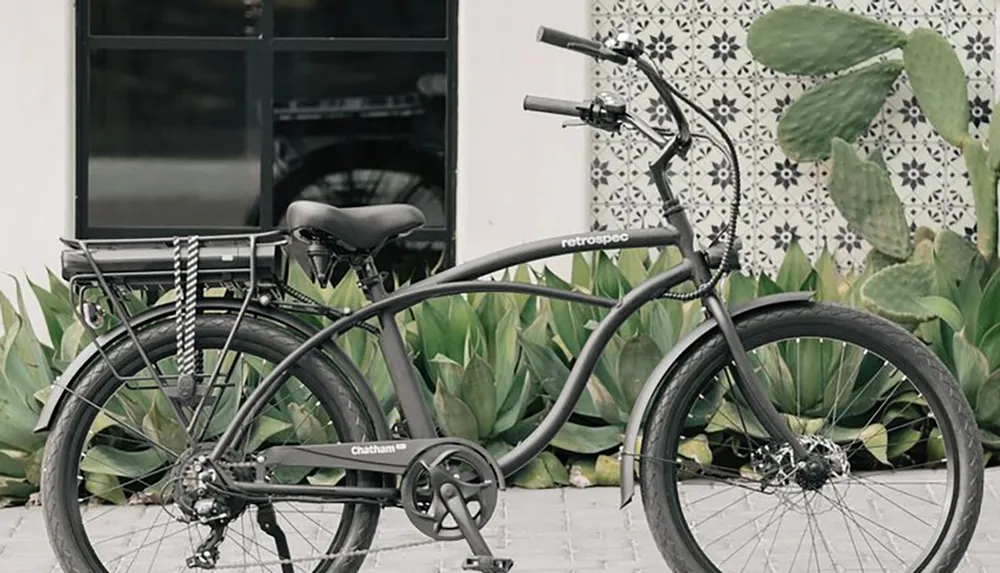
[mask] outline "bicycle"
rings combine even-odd
[[[288,208],[289,231],[162,240],[68,241],[62,264],[81,320],[95,339],[54,385],[36,430],[51,432],[42,464],[42,499],[49,536],[66,573],[92,573],[133,567],[154,528],[165,530],[147,567],[181,553],[188,568],[238,569],[279,565],[287,573],[308,562],[314,572],[357,571],[368,554],[394,548],[371,548],[381,508],[400,507],[427,541],[465,539],[472,553],[462,568],[485,572],[509,571],[514,561],[494,555],[482,534],[509,476],[539,454],[568,420],[613,332],[644,305],[667,299],[701,302],[705,320],[668,352],[637,394],[620,453],[622,507],[634,498],[636,462],[647,520],[660,553],[675,572],[834,569],[954,572],[974,532],[983,494],[983,453],[971,409],[951,374],[925,345],[900,326],[851,308],[815,301],[812,292],[776,293],[728,309],[718,293],[719,280],[738,265],[739,172],[736,146],[711,116],[671,86],[627,33],[602,43],[542,27],[537,40],[617,64],[633,63],[650,80],[673,116],[673,131],[655,127],[629,112],[623,98],[603,92],[585,103],[526,96],[525,110],[557,114],[611,132],[632,128],[662,149],[650,170],[663,201],[667,224],[658,228],[572,235],[533,242],[459,265],[387,295],[371,256],[384,243],[421,225],[421,212],[405,204],[345,209],[300,200]],[[499,292],[541,296],[608,309],[587,339],[562,389],[532,432],[499,459],[472,441],[441,436],[424,401],[395,316],[422,301],[441,296]],[[604,248],[668,247],[678,247],[684,261],[634,288],[618,300],[528,283],[478,279],[522,262]],[[719,132],[730,157],[735,190],[725,240],[699,249],[684,209],[664,181],[668,162],[687,151],[695,137],[678,102],[685,103]],[[357,310],[328,308],[288,286],[285,244],[304,241],[315,278],[322,284],[337,260],[351,265],[370,303]],[[333,340],[356,327],[377,335],[402,416],[391,428],[369,383]],[[82,504],[85,492],[121,502],[128,492],[169,509],[165,524],[137,530],[106,522],[114,536],[94,542],[83,529],[111,518],[100,503]],[[301,532],[291,517],[281,524],[274,506],[287,503],[331,542],[315,547],[310,536],[293,547],[313,554],[293,558],[287,533]],[[129,316],[125,292],[141,286],[175,287],[176,301]],[[335,533],[297,507],[343,507]],[[904,504],[863,498],[862,507],[851,506],[846,494],[906,493]],[[304,311],[328,316],[333,324],[318,330],[296,317]],[[129,551],[108,561],[97,554],[128,536]],[[257,544],[250,513],[275,549]],[[726,518],[728,508],[753,508],[752,518]],[[803,396],[809,380],[825,382],[820,396]],[[730,503],[716,498],[730,482],[739,497]],[[691,439],[704,445],[710,456],[689,453]],[[188,548],[170,546],[185,530],[191,537]],[[697,288],[681,294],[670,289],[691,280]],[[206,295],[212,286],[227,288],[223,298]],[[927,532],[922,544],[908,538],[917,529]],[[799,558],[808,532],[811,554]],[[830,538],[820,529],[832,525],[839,533]],[[103,321],[109,312],[120,320],[114,326]],[[736,529],[716,538],[727,522]],[[228,538],[238,549],[221,551]],[[137,435],[150,444],[132,445]]]

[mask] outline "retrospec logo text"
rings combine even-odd
[[[617,234],[595,235],[584,235],[562,240],[560,245],[564,248],[583,246],[602,246],[612,244],[620,243],[628,241],[630,237],[627,233],[619,233]]]

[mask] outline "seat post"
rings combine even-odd
[[[400,331],[395,321],[395,313],[386,311],[378,314],[381,327],[379,338],[379,346],[381,350],[396,393],[408,437],[415,439],[438,437],[437,429],[423,400],[418,381],[413,374],[413,368]],[[378,302],[387,296],[382,280],[382,273],[378,271],[371,256],[366,256],[363,260],[353,263],[359,278],[360,286],[371,302]]]

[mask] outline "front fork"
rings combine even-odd
[[[766,395],[753,369],[744,346],[738,335],[733,321],[728,311],[716,296],[712,294],[703,298],[703,303],[718,324],[732,353],[736,367],[736,385],[748,403],[751,410],[756,416],[768,434],[777,441],[786,443],[792,448],[796,461],[803,461],[810,457],[809,451],[804,447]]]

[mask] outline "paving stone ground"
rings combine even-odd
[[[502,493],[500,506],[484,533],[497,554],[515,558],[514,572],[589,573],[601,571],[627,573],[668,572],[652,540],[639,497],[624,510],[618,509],[618,488],[595,488],[534,491],[515,489]],[[739,522],[757,529],[781,530],[782,537],[836,547],[836,553],[862,545],[857,554],[872,553],[863,548],[866,543],[877,552],[840,571],[898,571],[889,556],[897,550],[903,556],[908,549],[896,534],[921,529],[920,499],[937,498],[935,487],[923,485],[890,503],[874,493],[881,487],[900,492],[910,482],[878,483],[852,493],[850,506],[860,514],[870,512],[854,526],[843,526],[841,511],[823,512],[816,526],[796,511],[782,512],[789,520],[775,524],[776,511],[743,495],[731,501],[714,497],[701,510],[704,517],[720,517],[729,530]],[[161,507],[110,508],[87,509],[88,531],[98,531],[113,555],[123,554],[131,548],[150,546],[117,562],[112,571],[185,571],[177,562],[191,544],[184,528],[166,517]],[[49,545],[39,508],[0,509],[0,573],[48,573],[60,571]],[[467,550],[463,542],[448,542],[368,556],[363,572],[458,573]],[[983,516],[971,547],[958,571],[974,573],[1000,573],[1000,470],[989,470]],[[272,557],[273,544],[247,519],[231,525],[223,564],[240,566],[227,571],[280,571],[279,567],[242,567]],[[822,549],[815,552],[817,564],[757,564],[743,555],[756,546],[727,538],[718,547],[722,555],[735,554],[724,571],[834,571]],[[324,529],[319,507],[309,506],[285,527],[296,555],[296,545],[318,544]],[[375,546],[384,546],[424,540],[398,509],[385,511]],[[691,501],[702,501],[711,487],[682,491]],[[713,539],[710,525],[695,533]],[[824,533],[824,542],[815,541],[813,526]],[[783,554],[792,555],[796,543],[788,542]],[[783,507],[797,500],[783,500],[772,507]],[[861,542],[859,531],[872,534]],[[233,543],[248,549],[244,552],[235,550]],[[818,496],[809,503],[822,504]],[[157,546],[154,542],[169,537]]]

